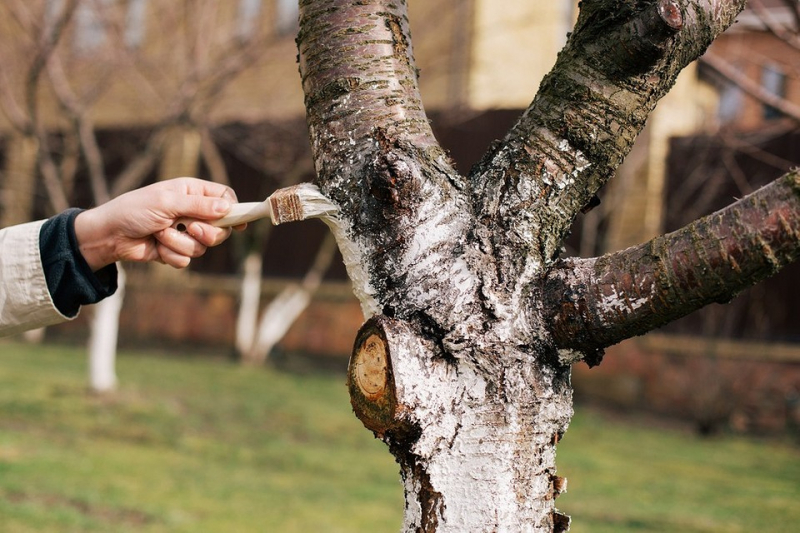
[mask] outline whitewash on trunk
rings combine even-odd
[[[532,103],[508,134],[464,177],[457,172],[433,135],[419,95],[405,1],[305,0],[300,4],[299,60],[313,154],[320,188],[340,209],[327,222],[337,240],[366,320],[357,338],[347,374],[353,408],[366,427],[386,443],[400,465],[406,500],[403,530],[409,532],[567,531],[570,519],[559,513],[554,500],[567,486],[555,469],[556,446],[572,418],[571,363],[599,364],[605,347],[729,296],[772,273],[800,256],[800,178],[794,172],[717,214],[638,247],[594,259],[560,259],[561,247],[577,215],[596,204],[596,193],[613,176],[659,99],[668,91],[681,69],[700,55],[744,7],[744,0],[584,1],[574,31]]]

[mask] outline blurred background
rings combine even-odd
[[[0,525],[7,518],[12,531],[152,530],[157,531],[347,531],[399,529],[403,498],[391,458],[351,414],[341,382],[355,335],[363,319],[336,249],[321,222],[274,227],[258,222],[180,272],[158,265],[125,265],[121,289],[114,299],[83,311],[78,320],[0,343],[3,406],[0,410],[0,479]],[[277,188],[314,179],[294,40],[297,30],[297,0],[3,0],[0,15],[0,227],[48,217],[70,206],[89,207],[156,180],[188,175],[230,184],[242,201],[261,201]],[[796,444],[800,431],[800,265],[795,265],[724,305],[714,305],[648,335],[612,347],[599,368],[574,367],[578,416],[561,450],[582,492],[575,497],[576,531],[751,531],[747,520],[785,530],[800,489]],[[800,9],[797,0],[752,0],[738,22],[683,74],[652,115],[640,139],[595,209],[578,218],[565,254],[592,256],[638,244],[729,204],[798,165],[800,147]],[[577,1],[487,0],[411,0],[409,10],[422,95],[435,134],[464,174],[524,111],[564,43],[577,15]],[[741,467],[760,504],[728,494],[709,515],[688,502],[715,497],[670,484],[653,493],[677,466],[658,462],[682,449],[683,467],[692,463],[696,488],[729,483],[719,476]],[[587,438],[596,443],[596,461],[569,447]],[[765,516],[739,517],[742,508],[762,505]],[[632,460],[642,478],[623,480]],[[161,506],[167,496],[185,493],[191,498]],[[718,457],[721,462],[701,484],[704,469]],[[212,492],[200,494],[192,476],[214,476],[198,482]],[[634,426],[624,425],[619,414],[637,418]],[[618,480],[615,490],[604,489],[609,476]],[[233,528],[233,517],[252,517]],[[592,528],[579,530],[582,514]],[[315,508],[325,519],[308,519]],[[724,440],[693,440],[695,434]],[[86,452],[103,461],[87,463]]]

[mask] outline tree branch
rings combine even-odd
[[[800,51],[800,37],[796,32],[776,21],[770,11],[764,4],[762,0],[750,0],[749,5],[769,31],[774,35],[796,49]],[[785,0],[786,7],[784,8],[791,12],[793,20],[795,24],[800,24],[800,11],[796,0]]]
[[[476,302],[477,284],[463,262],[453,259],[462,254],[471,218],[464,185],[434,138],[421,103],[408,26],[406,3],[389,0],[354,2],[347,0],[313,0],[301,2],[300,31],[297,38],[313,158],[322,189],[340,207],[338,218],[331,222],[356,292],[366,316],[382,313],[400,318],[417,313],[446,332],[464,325],[470,305]]]
[[[38,120],[37,102],[39,82],[42,73],[61,38],[77,7],[79,0],[69,0],[57,15],[52,26],[44,26],[31,66],[28,71],[25,85],[26,105],[29,116],[34,122]]]
[[[162,125],[156,127],[154,132],[149,135],[147,142],[143,150],[127,164],[125,168],[119,175],[112,188],[111,192],[112,198],[141,185],[144,180],[157,161],[163,149],[166,135],[165,131],[166,127]]]
[[[79,143],[87,165],[90,182],[95,202],[104,203],[111,199],[107,183],[107,178],[104,167],[103,156],[97,141],[94,124],[89,115],[89,108],[73,91],[66,76],[60,59],[55,55],[48,60],[48,73],[54,93],[61,106],[71,118],[76,130]]]
[[[201,143],[200,147],[202,156],[209,171],[212,181],[230,186],[230,179],[221,153],[214,140],[210,130],[207,124],[203,124],[198,127],[200,135]]]
[[[585,357],[590,364],[597,363],[596,356],[604,348],[628,338],[645,333],[711,303],[728,301],[744,289],[770,276],[800,257],[800,172],[793,171],[726,208],[674,232],[626,250],[591,259],[567,259],[557,262],[544,281],[544,313],[558,347],[578,352],[564,355],[567,361]]]
[[[315,0],[301,3],[300,30],[297,39],[300,56],[300,68],[315,160],[320,164],[333,166],[346,161],[353,153],[372,147],[375,129],[385,130],[390,138],[400,139],[418,146],[436,146],[419,94],[416,69],[413,57],[405,3],[388,0],[354,3],[348,0]],[[330,148],[328,157],[322,157],[322,148],[343,138],[349,141]]]
[[[744,6],[744,0],[655,0],[634,3],[599,0],[581,3],[581,12],[575,28],[550,74],[543,80],[536,98],[504,140],[472,172],[475,208],[480,218],[488,223],[494,249],[508,248],[512,264],[505,268],[509,274],[520,269],[520,256],[528,256],[527,268],[541,268],[557,256],[577,214],[590,203],[597,192],[612,176],[629,151],[654,106],[668,91],[683,68],[702,54],[715,37],[731,24]]]
[[[0,105],[5,115],[13,127],[24,134],[32,135],[33,131],[33,127],[29,118],[14,96],[12,87],[5,70],[0,69]]]

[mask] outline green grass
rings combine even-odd
[[[800,523],[800,449],[787,443],[760,442],[742,437],[726,436],[704,438],[685,432],[652,428],[611,420],[595,414],[579,413],[559,446],[558,455],[559,473],[569,479],[569,491],[558,500],[558,506],[573,517],[572,533],[663,532],[681,532],[685,533],[788,532],[797,531]]]
[[[209,359],[189,359],[125,352],[118,361],[121,390],[110,398],[87,394],[82,349],[2,343],[0,347],[0,532],[34,532],[390,532],[399,531],[403,505],[396,464],[386,450],[352,415],[342,376],[294,375],[267,369],[248,369]],[[800,521],[800,451],[790,446],[729,437],[703,440],[679,432],[641,427],[580,410],[559,449],[559,473],[569,478],[569,492],[559,499],[559,507],[573,516],[573,532],[683,532],[792,531]]]
[[[7,532],[78,531],[215,532],[398,531],[402,512],[402,492],[394,460],[352,414],[342,377],[294,376],[267,370],[245,369],[221,362],[122,355],[117,363],[122,389],[111,399],[86,394],[84,357],[78,349],[10,345],[0,345],[0,530]]]

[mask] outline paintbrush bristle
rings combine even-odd
[[[320,191],[317,186],[309,183],[302,183],[297,185],[281,189],[272,194],[269,199],[272,212],[272,222],[276,225],[286,222],[298,221],[310,218],[319,218],[331,216],[337,212],[338,208],[326,197]]]

